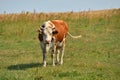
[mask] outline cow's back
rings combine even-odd
[[[51,22],[55,25],[55,29],[59,32],[54,36],[56,39],[56,40],[61,42],[63,39],[63,38],[67,36],[68,32],[68,28],[67,23],[63,22],[65,21],[59,20],[51,20]]]

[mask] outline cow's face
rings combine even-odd
[[[53,24],[48,23],[50,22],[46,22],[40,27],[39,32],[41,35],[42,33],[44,43],[48,44],[52,42],[53,38],[53,35],[58,33]]]

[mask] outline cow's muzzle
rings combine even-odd
[[[51,40],[45,40],[46,45],[47,44],[50,44],[51,42]]]
[[[45,40],[45,43],[48,44],[52,43],[54,40],[54,38],[50,39],[52,40]]]

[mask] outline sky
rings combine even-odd
[[[63,12],[72,11],[76,12],[83,11],[94,10],[98,10],[109,9],[120,8],[120,0],[0,0],[0,14],[5,13],[3,12],[10,13],[21,13],[23,11],[34,12],[34,10],[37,12]]]

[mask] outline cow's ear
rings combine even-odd
[[[53,33],[53,35],[58,33],[58,32],[54,27],[53,30],[52,35]]]

